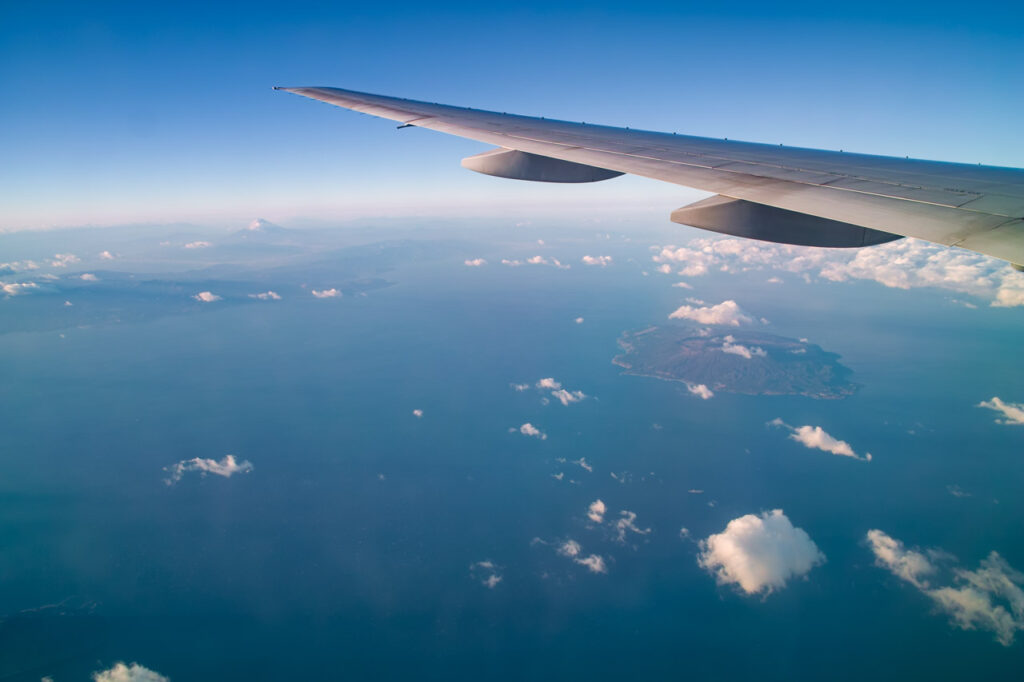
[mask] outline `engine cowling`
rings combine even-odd
[[[620,176],[620,172],[543,156],[512,149],[499,148],[462,159],[462,167],[484,174],[498,177],[522,180],[559,183],[584,183],[600,181]]]
[[[670,215],[673,222],[731,235],[779,243],[808,246],[846,248],[869,246],[896,240],[902,236],[864,227],[724,196],[718,195],[678,209]]]

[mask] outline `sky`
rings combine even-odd
[[[480,144],[414,128],[396,132],[394,125],[271,90],[274,85],[326,85],[503,111],[707,136],[1018,167],[1024,150],[1019,131],[1024,65],[1017,29],[1021,12],[1010,3],[958,5],[938,3],[728,3],[726,7],[681,3],[358,4],[278,4],[24,3],[5,6],[0,27],[0,131],[0,230],[181,221],[232,225],[259,215],[279,222],[401,215],[581,214],[613,210],[663,216],[700,196],[686,189],[635,177],[571,188],[496,180],[461,169],[459,159],[487,148]]]

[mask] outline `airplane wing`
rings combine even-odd
[[[634,130],[471,109],[325,87],[275,88],[375,116],[495,145],[496,149],[462,160],[465,167],[499,177],[552,182],[593,182],[629,173],[711,192],[718,195],[679,209],[672,214],[672,221],[724,233],[782,243],[838,247],[867,246],[906,236],[970,250],[1018,264],[1024,261],[1024,169],[982,166],[807,149]]]

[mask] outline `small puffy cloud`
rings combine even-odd
[[[335,288],[329,288],[331,289],[319,290],[313,289],[311,292],[313,296],[319,299],[335,298],[343,296],[343,293],[339,290]]]
[[[595,523],[602,523],[604,519],[604,515],[606,512],[606,505],[602,500],[598,499],[589,505],[587,515],[589,519]]]
[[[272,290],[268,290],[268,291],[260,293],[252,294],[248,294],[249,298],[261,300],[281,300],[281,296]]]
[[[687,383],[686,385],[689,392],[704,400],[708,400],[714,396],[713,391],[708,388],[705,384],[691,384]]]
[[[565,389],[559,389],[551,393],[551,395],[561,402],[564,406],[584,400],[587,396],[581,391],[568,391]]]
[[[731,336],[725,336],[721,350],[725,353],[737,355],[749,359],[756,357],[766,357],[767,353],[762,348],[754,346],[750,347],[735,343],[735,338]]]
[[[523,265],[522,261],[506,259],[502,259],[501,264],[512,267],[517,267]]]
[[[877,529],[867,532],[867,542],[876,558],[876,564],[912,585],[934,601],[939,610],[949,616],[953,625],[965,630],[985,630],[993,633],[1000,644],[1008,647],[1014,642],[1017,632],[1024,629],[1024,574],[1012,568],[1004,558],[996,552],[992,552],[980,562],[978,569],[972,571],[956,566],[952,567],[952,580],[941,580],[937,577],[938,567],[928,556],[953,559],[942,551],[929,551],[927,556],[920,551],[905,548],[903,543]]]
[[[498,566],[490,560],[483,560],[471,564],[469,568],[470,575],[474,580],[478,580],[483,586],[493,590],[503,579]]]
[[[821,450],[835,455],[848,457],[864,461],[871,461],[872,456],[869,452],[863,456],[858,455],[849,443],[832,436],[819,426],[804,425],[797,427],[793,427],[783,422],[779,417],[767,423],[771,426],[775,426],[789,430],[791,439],[796,441],[808,448]]]
[[[582,257],[581,261],[586,265],[605,267],[613,262],[612,256],[594,256],[586,255]]]
[[[589,473],[593,473],[593,467],[588,463],[584,457],[582,457],[578,460],[570,462],[577,465]]]
[[[977,406],[993,410],[1002,414],[1003,418],[996,418],[995,422],[1006,425],[1024,425],[1024,403],[1006,403],[998,397],[994,397],[990,400],[981,402]]]
[[[672,284],[671,286],[677,288],[681,288],[691,290],[693,289],[692,285],[684,281],[680,281]]]
[[[547,435],[529,423],[525,423],[519,427],[519,432],[524,435],[539,438],[542,440],[547,440]]]
[[[222,300],[221,296],[216,295],[209,291],[203,291],[193,296],[192,298],[200,302],[208,303],[217,301]]]
[[[592,554],[583,558],[581,545],[575,540],[569,539],[558,546],[557,551],[560,555],[571,559],[576,563],[585,566],[593,573],[607,573],[607,566],[602,556]]]
[[[672,270],[671,266],[667,264],[662,264],[655,269],[662,274],[671,274]]]
[[[107,670],[93,672],[92,677],[93,682],[169,682],[169,678],[134,662],[127,665],[123,662],[119,662]]]
[[[422,409],[414,409],[412,412],[413,415],[418,418],[422,418],[424,413]]]
[[[642,529],[635,525],[635,521],[637,517],[637,513],[627,510],[620,511],[620,517],[616,522],[615,526],[617,535],[615,536],[618,542],[624,543],[628,532],[644,535],[651,533],[651,528]]]
[[[186,249],[198,249],[207,248],[213,245],[211,242],[205,241],[193,241],[185,244],[184,247]]]
[[[530,384],[516,384],[514,383],[510,385],[515,391],[520,392],[524,392],[530,388]]]
[[[486,260],[482,258],[476,258],[474,259],[466,259],[464,262],[465,265],[469,267],[479,267],[487,264]]]
[[[811,569],[825,561],[825,557],[804,530],[793,526],[782,510],[777,509],[757,515],[750,514],[731,520],[722,533],[712,535],[700,542],[699,565],[714,574],[719,584],[735,585],[746,594],[769,593],[785,586],[788,580],[806,575]]]
[[[550,377],[546,378],[541,378],[536,384],[537,389],[547,389],[556,390],[561,388],[562,384]]]
[[[27,291],[39,288],[37,283],[32,282],[16,282],[12,283],[0,283],[0,290],[7,296],[14,296],[26,293]]]
[[[584,318],[582,317],[578,317],[573,321],[577,324],[581,324],[584,322]]]
[[[930,560],[923,553],[905,548],[902,542],[891,537],[880,530],[874,529],[868,532],[866,537],[870,548],[875,556],[875,564],[880,567],[885,568],[898,577],[920,588],[928,587],[927,577],[937,570]]]
[[[95,274],[89,273],[83,273],[77,277],[84,281],[95,282],[100,280]]]
[[[53,258],[50,262],[51,267],[62,268],[80,261],[80,260],[76,255],[68,253],[63,254],[55,254]]]
[[[111,260],[115,259],[115,255],[108,250],[104,250],[98,254],[99,258],[103,260]]]
[[[753,322],[752,318],[744,313],[737,303],[732,300],[727,300],[719,304],[707,307],[695,307],[687,305],[682,306],[669,315],[669,319],[687,319],[702,324],[737,326]]]
[[[234,455],[229,454],[219,461],[207,458],[196,458],[185,460],[164,468],[170,476],[164,481],[169,485],[176,483],[187,473],[197,472],[204,477],[208,474],[213,474],[227,478],[240,473],[250,473],[253,469],[253,465],[247,460],[237,461]]]

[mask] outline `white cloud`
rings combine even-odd
[[[490,560],[484,560],[471,564],[469,568],[470,576],[474,579],[480,581],[481,584],[489,589],[494,589],[503,579],[498,566]]]
[[[184,460],[163,469],[169,473],[169,477],[165,482],[169,485],[176,483],[188,472],[199,472],[201,476],[213,474],[227,478],[239,473],[250,473],[253,469],[253,465],[247,460],[238,462],[234,455],[228,454],[221,461],[205,458],[193,458],[189,460]]]
[[[1008,425],[1024,425],[1024,403],[1006,403],[998,397],[994,397],[990,400],[981,402],[977,406],[993,410],[1002,413],[1003,418],[994,420],[998,423]]]
[[[753,322],[752,318],[744,313],[735,301],[727,300],[719,304],[708,307],[694,307],[687,305],[682,306],[669,315],[669,319],[688,319],[703,324],[737,326]]]
[[[134,662],[129,665],[119,661],[112,667],[106,670],[95,672],[91,675],[93,682],[170,682],[169,678]]]
[[[262,300],[281,300],[281,296],[272,290],[268,290],[268,291],[260,293],[253,294],[249,294],[248,296],[255,299]]]
[[[98,254],[100,259],[107,260],[111,260],[115,259],[115,255],[108,250],[104,250]]]
[[[64,305],[66,307],[72,307],[73,305],[69,300],[65,300]]]
[[[592,467],[583,456],[579,460],[575,460],[570,463],[576,464],[589,473],[594,472]]]
[[[319,290],[313,289],[311,292],[314,297],[321,299],[342,297],[343,293],[339,290],[335,288],[329,288],[331,289]]]
[[[74,254],[67,253],[65,254],[55,254],[50,263],[51,267],[66,267],[71,264],[77,263],[81,260]]]
[[[790,431],[790,438],[811,449],[818,449],[835,455],[848,457],[864,461],[871,461],[872,456],[869,452],[863,456],[858,455],[849,443],[835,438],[819,426],[804,425],[797,427],[793,427],[783,422],[780,417],[769,421],[768,425],[781,427]]]
[[[778,277],[774,276],[769,278],[765,281],[768,283],[774,284],[778,284],[783,283],[783,280]]]
[[[675,283],[670,286],[677,288],[681,288],[691,290],[693,289],[692,285],[684,281],[680,281]]]
[[[487,264],[486,260],[482,258],[476,258],[474,259],[466,259],[464,262],[465,265],[471,267],[479,267]]]
[[[203,291],[193,296],[192,298],[198,301],[207,303],[222,300],[221,296],[216,295],[209,291]]]
[[[762,348],[754,346],[750,347],[734,343],[735,339],[731,335],[725,337],[721,350],[725,353],[738,355],[747,359],[751,359],[756,356],[759,357],[764,357],[768,354]]]
[[[573,321],[577,324],[581,324],[584,322],[584,318],[582,317],[578,317]]]
[[[562,384],[550,377],[546,378],[541,378],[536,384],[537,389],[547,389],[556,390],[561,388]]]
[[[99,281],[99,278],[95,275],[91,273],[83,273],[77,277],[84,281],[94,282]]]
[[[570,392],[565,389],[560,389],[550,394],[560,401],[564,406],[584,400],[587,396],[580,390]]]
[[[424,413],[422,409],[414,409],[412,412],[413,415],[418,418],[422,418]]]
[[[25,293],[26,291],[39,288],[37,283],[31,282],[21,282],[19,283],[4,283],[0,284],[0,289],[6,296],[14,296]]]
[[[212,243],[205,241],[195,241],[184,244],[184,249],[197,249],[212,247]]]
[[[583,263],[587,265],[604,267],[610,264],[613,260],[611,256],[596,256],[584,255],[581,260]]]
[[[510,385],[515,391],[520,392],[526,391],[530,388],[530,384],[514,384],[514,383]]]
[[[920,551],[906,549],[903,543],[876,529],[867,533],[868,543],[876,558],[876,564],[916,587],[933,600],[940,610],[950,617],[953,625],[965,630],[983,630],[992,632],[1000,644],[1007,646],[1012,645],[1018,631],[1024,630],[1024,574],[1014,569],[996,552],[991,552],[974,571],[953,567],[953,581],[941,581],[948,584],[933,586],[938,578],[925,579],[937,575],[937,566]],[[942,552],[930,551],[930,555],[953,559]]]
[[[641,529],[635,525],[637,513],[627,510],[620,511],[620,518],[615,525],[617,533],[616,539],[620,542],[624,543],[626,538],[627,532],[631,532],[642,535],[650,534],[651,528]]]
[[[575,562],[588,568],[591,572],[601,574],[607,573],[607,567],[605,561],[602,556],[595,554],[588,555],[590,556],[575,559]]]
[[[806,575],[812,568],[823,563],[826,558],[804,530],[793,526],[782,510],[777,509],[757,515],[750,514],[731,520],[722,533],[712,535],[700,542],[699,565],[714,574],[718,583],[737,585],[745,594],[770,593],[785,586],[789,579]]]
[[[547,435],[529,423],[525,423],[519,428],[519,432],[525,435],[539,438],[542,440],[547,440]]]
[[[868,248],[854,250],[828,249],[764,243],[731,238],[699,238],[691,241],[687,247],[656,246],[652,260],[657,263],[671,263],[682,266],[681,275],[698,276],[714,270],[733,272],[769,269],[799,274],[809,281],[813,277],[835,282],[858,280],[874,281],[891,288],[907,289],[925,287],[939,288],[989,299],[991,305],[998,307],[1024,306],[1024,273],[1015,271],[1005,262],[956,248],[950,248],[914,239],[904,239]]]
[[[704,400],[708,400],[714,396],[713,391],[708,388],[705,384],[691,384],[687,383],[686,385],[689,392]]]
[[[589,505],[587,515],[589,519],[595,523],[602,523],[604,519],[604,515],[606,512],[606,505],[602,500],[598,499]]]
[[[607,567],[603,557],[593,554],[585,557],[581,556],[582,550],[581,545],[574,540],[569,539],[564,542],[557,548],[557,552],[561,555],[571,559],[576,563],[585,566],[593,573],[607,573]]]
[[[898,577],[920,588],[928,588],[927,576],[935,573],[936,568],[926,556],[918,551],[906,549],[902,542],[891,537],[878,529],[868,531],[866,538],[875,556],[875,562],[877,566],[885,568]]]

